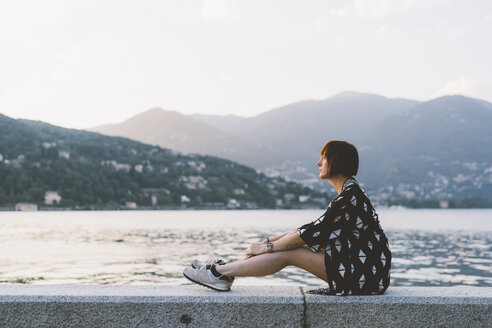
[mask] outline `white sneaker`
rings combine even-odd
[[[212,265],[213,264],[217,264],[222,265],[220,264],[225,264],[225,261],[221,258],[217,257],[217,258],[210,260],[207,262],[201,262],[201,261],[196,259],[191,262],[191,267],[195,269],[199,269],[204,266]]]
[[[230,291],[234,278],[229,276],[221,275],[220,277],[216,277],[212,272],[212,267],[203,266],[199,269],[195,269],[190,267],[186,267],[183,272],[184,276],[191,281],[206,287],[219,291]]]

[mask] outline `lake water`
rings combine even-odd
[[[182,274],[183,269],[194,258],[205,260],[218,256],[230,261],[242,259],[249,244],[300,226],[317,218],[323,210],[263,210],[259,211],[99,211],[77,212],[0,212],[0,283],[65,284],[189,284]],[[391,286],[442,286],[459,285],[492,286],[492,210],[382,210],[378,211],[381,224],[387,235],[393,256],[391,279]],[[235,285],[306,285],[315,286],[324,284],[321,280],[295,267],[288,267],[278,273],[269,277],[236,278]]]

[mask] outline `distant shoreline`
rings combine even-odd
[[[41,207],[36,211],[52,211],[56,212],[63,211],[127,211],[172,211],[181,210],[185,211],[190,210],[222,210],[226,211],[231,210],[242,210],[246,211],[261,210],[322,210],[326,208],[318,207],[301,207],[279,208],[238,208],[216,207],[181,207],[177,206],[175,207],[149,207],[127,208],[92,208],[88,207],[78,208],[57,208]],[[17,210],[13,207],[0,207],[0,211],[7,212],[9,211],[14,212],[37,212],[35,211],[21,211]]]
[[[209,207],[191,208],[193,207],[156,207],[151,208],[147,207],[135,208],[56,208],[42,207],[35,211],[21,211],[17,210],[13,207],[0,207],[0,212],[64,212],[62,211],[71,212],[94,211],[219,211],[244,211],[267,210],[277,211],[278,210],[323,210],[326,208],[310,207],[273,208],[239,208]],[[492,207],[466,207],[446,208],[424,207],[412,208],[414,207],[394,206],[376,206],[376,210],[430,210],[428,209],[437,210],[473,209],[492,209]]]

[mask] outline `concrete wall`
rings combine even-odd
[[[308,287],[250,286],[234,286],[231,292],[217,292],[195,285],[164,286],[54,285],[29,285],[1,284],[0,289],[0,327],[350,327],[492,327],[492,288],[464,287],[390,287],[384,296],[326,296],[307,294]]]

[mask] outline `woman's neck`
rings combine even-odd
[[[329,180],[333,186],[336,190],[338,194],[340,194],[342,189],[343,185],[348,178],[349,177],[341,176],[343,175],[339,175],[334,177],[329,178]]]

